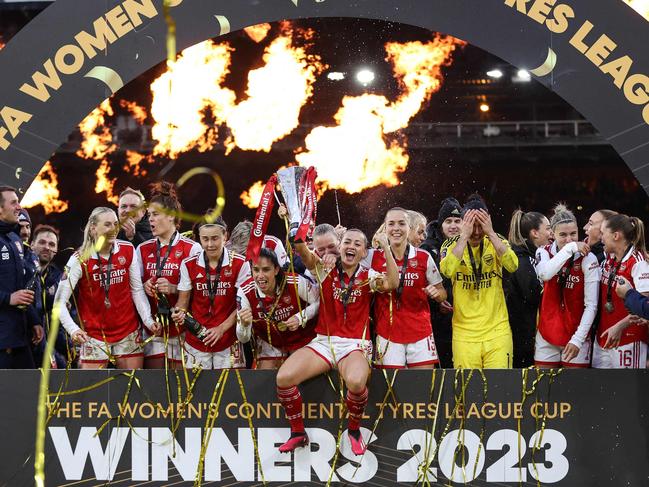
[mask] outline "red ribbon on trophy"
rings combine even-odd
[[[265,185],[253,223],[250,239],[246,251],[246,260],[252,261],[256,261],[258,257],[263,244],[264,238],[274,207],[275,187],[277,183],[277,178],[274,174]]]

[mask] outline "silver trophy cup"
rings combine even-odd
[[[277,171],[277,176],[281,191],[288,211],[289,225],[289,238],[294,239],[303,217],[303,212],[305,204],[305,194],[304,186],[302,181],[307,169],[299,166],[293,166]]]

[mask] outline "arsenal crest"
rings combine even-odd
[[[224,276],[229,277],[233,276],[232,275],[232,271],[230,267],[224,269]]]
[[[575,271],[580,271],[581,269],[581,263],[576,263],[574,266]]]
[[[119,256],[118,259],[119,264],[121,265],[125,265],[126,263],[126,258],[123,256]]]
[[[483,260],[486,265],[490,266],[493,264],[494,260],[494,258],[492,254],[486,254],[485,256],[484,254]]]
[[[417,266],[417,262],[416,260],[413,260],[409,261],[409,267],[414,268],[418,267]]]
[[[178,249],[180,250],[176,250],[175,255],[176,258],[178,258],[182,257],[182,250]]]
[[[290,304],[291,300],[290,296],[285,296],[282,298],[282,302],[285,304]]]

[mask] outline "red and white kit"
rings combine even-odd
[[[171,245],[162,245],[158,248],[158,239],[151,239],[140,244],[137,249],[137,255],[142,281],[146,282],[150,279],[164,278],[174,285],[178,285],[180,278],[180,266],[183,260],[201,252],[202,248],[199,244],[183,236],[177,232],[172,236]],[[181,361],[180,346],[178,336],[183,332],[182,328],[169,319],[169,329],[167,337],[161,336],[154,338],[145,345],[145,356],[151,358],[167,356],[170,360]],[[178,298],[178,294],[168,294],[167,298],[171,307],[175,306]],[[149,302],[153,312],[157,314],[157,302],[155,298],[149,297]]]
[[[372,351],[372,344],[370,339],[369,318],[371,299],[370,279],[377,274],[373,271],[359,265],[355,273],[351,278],[339,268],[335,268],[322,278],[321,285],[321,299],[316,330],[317,335],[307,346],[323,359],[333,368],[348,355],[354,351],[359,350],[370,360]],[[318,268],[318,274],[322,274]]]
[[[585,368],[590,366],[591,342],[589,333],[597,312],[601,271],[596,256],[590,253],[585,256],[579,253],[576,242],[567,243],[559,252],[556,242],[536,250],[536,272],[544,282],[535,347],[535,365],[556,367],[560,366]],[[568,342],[580,349],[578,355],[568,363],[562,362],[562,353]]]
[[[611,282],[611,301],[614,309],[610,313],[606,308],[609,279],[617,267],[616,277],[622,277],[629,282],[637,291],[642,293],[649,292],[649,265],[642,254],[632,247],[618,265],[610,255],[602,264],[602,272],[600,292],[600,320],[598,332],[598,339],[594,345],[593,358],[593,367],[600,368],[646,368],[648,334],[646,325],[629,325],[622,334],[619,346],[613,349],[604,349],[606,338],[602,338],[602,333],[629,315],[624,305],[624,301],[618,297],[615,291],[617,284],[615,278]]]
[[[320,301],[319,288],[301,275],[287,273],[285,277],[286,281],[282,294],[278,298],[265,296],[252,279],[247,280],[238,291],[241,309],[251,309],[253,316],[252,328],[237,324],[237,336],[242,343],[248,342],[253,331],[256,338],[257,360],[275,360],[287,357],[289,353],[306,345],[315,337],[316,316],[318,312]],[[279,331],[277,323],[287,321],[294,316],[298,316],[299,321],[305,325],[294,331]]]
[[[377,353],[376,366],[380,368],[404,368],[408,366],[429,365],[439,362],[432,331],[428,298],[424,290],[427,286],[441,284],[442,278],[438,269],[429,253],[409,245],[407,259],[396,260],[399,271],[399,288],[389,293],[378,293],[375,298],[374,309],[376,328],[376,349]],[[383,250],[373,250],[371,263],[372,269],[378,273],[386,273],[386,260]]]
[[[136,342],[139,325],[136,310],[145,325],[150,328],[154,322],[148,300],[144,292],[133,245],[125,241],[115,240],[109,258],[100,257],[95,251],[82,263],[78,253],[73,253],[66,266],[66,271],[59,285],[55,299],[60,305],[60,321],[70,336],[81,328],[71,318],[67,305],[71,295],[76,289],[77,293],[76,301],[79,318],[85,331],[92,339],[81,348],[81,361],[86,362],[105,362],[111,355],[124,357],[133,356],[142,356],[141,347]]]
[[[236,308],[237,291],[250,276],[250,266],[242,256],[230,252],[224,248],[220,272],[212,268],[208,274],[205,265],[205,251],[182,261],[181,274],[178,291],[191,291],[191,301],[190,310],[193,317],[206,328],[215,328],[225,321]],[[214,347],[209,347],[192,334],[187,333],[185,337],[185,364],[189,367],[199,364],[205,368],[237,368],[246,367],[241,345],[236,339],[235,327],[231,326],[223,335]],[[215,285],[218,278],[212,303],[209,294],[207,278]]]
[[[282,267],[288,262],[288,258],[286,250],[282,242],[277,238],[271,235],[265,235],[263,241],[262,247],[273,251],[276,255],[278,259],[279,266]]]

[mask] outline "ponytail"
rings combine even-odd
[[[632,241],[634,246],[636,250],[644,256],[648,255],[647,254],[645,240],[645,233],[644,224],[642,220],[636,217],[630,217],[629,219],[635,230],[635,235]]]
[[[510,225],[508,239],[510,244],[519,245],[525,245],[525,241],[529,239],[532,230],[539,230],[545,218],[543,214],[534,211],[525,213],[519,208],[513,213]]]
[[[633,245],[637,251],[641,253],[644,257],[646,255],[645,232],[643,221],[636,217],[632,217],[622,214],[615,214],[605,219],[605,222],[610,231],[615,232],[620,232],[628,243]]]
[[[511,220],[508,237],[509,243],[513,245],[524,245],[524,239],[521,232],[521,220],[523,215],[523,211],[519,208],[513,212]]]
[[[149,204],[156,203],[166,210],[169,215],[173,216],[177,227],[180,223],[180,213],[183,211],[177,195],[176,186],[172,183],[164,181],[161,181],[150,184],[150,191],[151,195]]]

